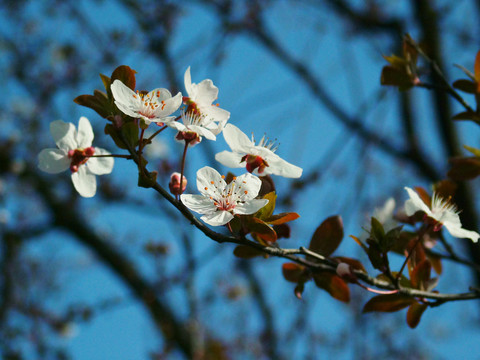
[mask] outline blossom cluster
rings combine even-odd
[[[134,90],[130,84],[114,78],[110,86],[112,101],[125,119],[133,119],[142,130],[153,124],[170,128],[176,131],[175,139],[186,144],[180,173],[172,174],[169,189],[188,208],[202,215],[201,219],[208,224],[215,226],[228,224],[236,215],[248,215],[256,212],[268,203],[268,199],[257,199],[262,183],[258,176],[277,175],[296,179],[302,175],[302,169],[285,161],[276,154],[277,147],[263,138],[257,144],[235,126],[227,123],[231,113],[219,107],[216,103],[219,91],[210,79],[206,79],[197,84],[192,82],[189,66],[184,75],[185,96],[180,92],[173,96],[169,90],[164,88],[156,88],[150,91]],[[112,172],[114,155],[100,148],[92,148],[93,134],[92,128],[87,118],[83,117],[79,120],[78,133],[73,124],[59,120],[51,123],[51,133],[59,149],[45,149],[39,155],[39,166],[41,170],[51,173],[57,173],[69,169],[74,186],[82,197],[94,197],[96,190],[96,176]],[[203,138],[214,141],[221,132],[232,151],[222,151],[215,156],[216,160],[227,167],[236,168],[245,168],[247,172],[227,183],[217,171],[210,167],[204,167],[197,171],[197,184],[200,195],[183,195],[187,182],[183,172],[186,149],[200,143]],[[139,144],[139,155],[142,150]],[[179,116],[174,115],[179,110]]]

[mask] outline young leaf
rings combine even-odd
[[[259,250],[256,249],[251,247],[242,245],[239,245],[234,249],[233,254],[237,257],[245,259],[248,259],[264,255],[264,253]]]
[[[455,88],[459,90],[467,93],[474,94],[477,92],[477,85],[475,82],[465,79],[460,79],[455,81],[452,85]]]
[[[271,217],[274,211],[276,203],[276,200],[277,196],[275,192],[271,192],[263,196],[263,199],[267,199],[270,201],[265,206],[258,211],[255,215],[256,218],[266,221],[269,217]]]
[[[73,101],[78,104],[92,109],[98,113],[101,117],[106,118],[111,114],[111,107],[107,97],[105,94],[95,89],[94,95],[83,95],[77,96]]]
[[[479,90],[480,88],[480,83],[479,85],[480,79],[480,51],[478,51],[476,55],[474,67],[474,73],[475,79],[478,85]]]
[[[480,158],[474,157],[457,157],[449,160],[451,167],[447,174],[451,179],[459,181],[468,180],[478,177],[480,174]]]
[[[264,245],[267,245],[276,241],[277,240],[277,236],[275,232],[272,227],[271,227],[262,220],[256,218],[252,218],[251,221],[246,224],[247,227],[250,231],[252,236],[259,242]]]
[[[413,83],[409,76],[403,69],[401,70],[395,67],[391,66],[386,66],[382,69],[381,78],[381,85],[398,86],[400,90],[407,90],[413,86]]]
[[[416,327],[419,323],[422,315],[427,308],[428,307],[426,304],[422,304],[417,302],[414,302],[409,308],[407,312],[407,323],[410,328],[416,328]]]
[[[425,259],[417,264],[410,275],[412,287],[421,290],[425,290],[425,284],[430,280],[431,268],[431,264],[429,260]]]
[[[309,277],[305,275],[304,269],[305,271],[305,267],[299,264],[295,263],[284,263],[282,266],[282,273],[284,277],[287,281],[294,282],[294,283],[305,282],[308,278]]]
[[[346,282],[342,278],[337,275],[330,273],[325,272],[321,273],[316,273],[312,276],[317,287],[321,288],[325,290],[334,298],[341,301],[348,303],[350,300],[350,293],[349,288]]]
[[[300,216],[296,213],[292,212],[290,213],[282,213],[271,216],[264,220],[269,224],[272,225],[280,225],[285,223],[291,221],[298,219]]]
[[[341,243],[343,236],[343,222],[341,217],[337,215],[328,218],[317,228],[312,237],[309,247],[310,250],[319,254],[327,257],[331,255],[339,245]]]
[[[465,145],[463,145],[464,148],[471,153],[477,157],[479,157],[480,159],[480,149],[479,149]]]
[[[125,65],[121,65],[114,70],[111,76],[111,83],[112,83],[117,79],[119,80],[128,87],[132,90],[135,90],[136,83],[135,76],[136,72],[130,68],[131,67]]]
[[[365,305],[363,309],[364,313],[376,311],[381,312],[395,312],[407,307],[416,302],[414,299],[400,294],[389,294],[387,295],[378,295],[370,299]]]

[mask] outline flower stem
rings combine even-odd
[[[181,163],[180,183],[180,192],[182,192],[183,186],[183,177],[185,165],[186,155],[188,148],[188,141],[185,141],[185,145]],[[179,195],[176,195],[178,201],[178,199]]]
[[[150,143],[153,139],[154,138],[160,133],[168,127],[169,126],[164,126],[158,130],[148,138],[146,139],[146,143]]]

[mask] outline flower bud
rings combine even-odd
[[[355,283],[357,282],[357,278],[355,274],[353,273],[351,268],[349,264],[345,263],[342,262],[337,265],[336,272],[338,276],[339,276],[343,279],[350,282]]]
[[[171,178],[169,184],[169,188],[170,192],[174,195],[179,195],[183,193],[185,191],[187,183],[187,178],[183,175],[182,187],[180,190],[180,178],[181,174],[177,172],[173,172],[175,173],[172,173]]]

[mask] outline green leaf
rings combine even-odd
[[[284,277],[287,281],[293,282],[295,283],[304,282],[308,280],[308,276],[305,272],[305,267],[299,264],[295,263],[284,263],[282,266],[282,273]]]
[[[98,113],[101,117],[106,118],[112,113],[110,103],[108,99],[106,94],[98,90],[94,90],[94,95],[81,95],[75,98],[74,102],[78,104],[92,109]]]
[[[242,245],[239,245],[234,249],[233,254],[237,257],[245,259],[248,259],[266,255],[261,251],[251,247]]]
[[[285,223],[291,221],[298,219],[300,217],[297,213],[293,212],[289,213],[282,213],[271,216],[264,220],[269,224],[272,225],[280,225]]]
[[[480,123],[480,115],[474,112],[470,111],[465,111],[467,112],[462,112],[457,114],[452,117],[453,120],[470,120],[475,122],[476,123]]]
[[[381,244],[382,241],[385,236],[385,232],[383,226],[375,217],[371,217],[371,229],[370,236],[376,243]]]
[[[464,148],[471,153],[477,157],[479,157],[480,159],[480,149],[475,148],[465,145],[463,145]]]
[[[267,218],[271,217],[274,211],[276,204],[276,200],[277,196],[275,192],[271,192],[263,196],[263,199],[268,199],[269,201],[265,206],[258,211],[255,215],[256,218],[260,219],[265,221]]]
[[[121,65],[114,70],[111,76],[111,83],[112,83],[117,79],[119,80],[128,87],[132,90],[135,90],[136,83],[135,76],[136,72],[130,68],[131,67],[125,65]]]
[[[343,237],[343,222],[340,216],[336,215],[328,218],[317,228],[312,237],[310,242],[309,249],[314,252],[327,257],[331,255],[337,248],[341,242]]]
[[[452,85],[455,88],[459,90],[467,93],[474,94],[477,92],[477,85],[475,82],[465,79],[460,79],[455,81]]]
[[[426,304],[422,304],[418,302],[414,302],[409,308],[407,312],[407,323],[410,328],[416,328],[420,321],[421,317],[428,306]]]
[[[350,300],[350,293],[349,288],[346,282],[342,278],[337,275],[330,273],[324,272],[322,273],[317,273],[313,274],[313,278],[316,285],[320,288],[325,290],[334,298],[341,301],[348,303]]]
[[[129,143],[132,148],[135,148],[138,144],[139,130],[137,126],[134,122],[128,122],[123,124],[119,131],[115,126],[111,124],[107,124],[104,130],[105,134],[110,135],[114,141],[117,146],[122,149],[128,149],[119,133],[120,132],[122,133],[125,140]]]
[[[376,311],[381,312],[395,312],[407,307],[416,302],[414,299],[400,294],[389,294],[387,295],[379,295],[372,298],[366,303],[363,309],[364,313]]]

